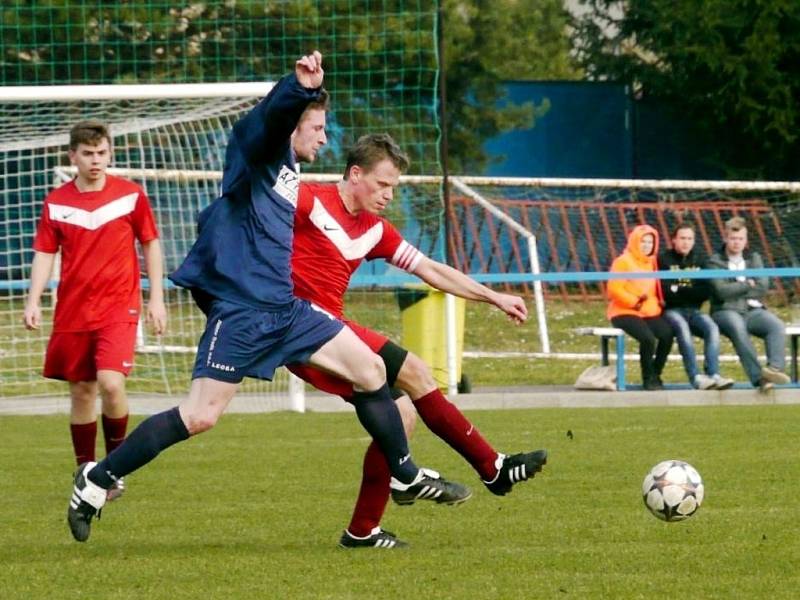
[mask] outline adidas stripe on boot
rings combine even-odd
[[[404,484],[392,477],[390,485],[392,498],[398,505],[411,505],[417,500],[432,500],[439,504],[456,505],[466,501],[471,497],[472,493],[470,489],[458,483],[448,481],[442,478],[439,473],[430,469],[421,468],[413,482],[409,484]]]
[[[497,474],[491,482],[483,482],[493,494],[502,496],[511,491],[514,484],[533,478],[536,473],[541,471],[547,460],[547,450],[538,450],[533,452],[510,455],[504,455],[500,454],[498,458],[502,461]]]
[[[86,474],[98,463],[94,462],[80,464],[74,476],[73,491],[69,504],[67,518],[72,535],[78,542],[84,542],[89,538],[92,517],[97,516],[107,500],[107,491],[89,480]]]

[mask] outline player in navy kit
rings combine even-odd
[[[227,148],[221,196],[202,212],[198,221],[198,238],[180,268],[170,276],[175,283],[190,290],[209,320],[199,343],[189,397],[177,407],[144,420],[124,443],[99,463],[86,463],[77,469],[67,518],[75,540],[88,540],[92,518],[105,503],[106,491],[120,478],[150,462],[165,448],[214,427],[245,376],[271,380],[276,367],[290,363],[307,363],[345,378],[354,384],[353,403],[360,421],[387,457],[396,494],[411,501],[419,497],[453,505],[468,499],[472,493],[463,486],[443,480],[435,471],[417,468],[410,456],[402,422],[389,390],[383,361],[347,327],[323,310],[293,296],[291,269],[292,234],[298,188],[297,161],[311,162],[326,141],[322,57],[317,51],[296,61],[295,73],[281,79],[267,97],[234,126]]]

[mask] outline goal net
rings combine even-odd
[[[75,176],[67,161],[67,125],[89,117],[102,119],[110,125],[113,152],[112,171],[140,182],[150,197],[160,231],[167,273],[177,268],[195,239],[196,214],[217,196],[226,142],[232,124],[272,88],[270,83],[143,86],[93,86],[50,88],[48,100],[40,99],[44,92],[38,88],[4,88],[2,105],[4,117],[0,133],[0,212],[0,269],[2,292],[2,326],[0,330],[0,396],[64,394],[63,385],[41,378],[42,359],[52,320],[57,272],[43,303],[43,320],[48,326],[37,332],[23,333],[19,323],[27,290],[32,241],[44,197],[50,190]],[[184,394],[188,388],[195,346],[204,326],[204,316],[196,310],[188,293],[167,283],[165,295],[170,317],[168,332],[161,338],[152,337],[144,326],[137,341],[137,365],[127,387],[132,394]],[[292,385],[286,371],[281,370],[273,383],[245,380],[241,395],[257,397],[257,409],[302,407],[302,386]]]
[[[114,166],[144,185],[154,204],[165,248],[167,269],[174,269],[195,237],[195,213],[215,196],[230,125],[269,89],[258,82],[256,91],[243,91],[235,84],[189,89],[193,83],[274,81],[292,68],[297,58],[316,48],[324,54],[325,85],[333,97],[333,110],[329,117],[329,142],[308,172],[341,173],[345,149],[362,134],[388,131],[411,156],[413,174],[439,173],[436,86],[439,65],[436,40],[437,4],[428,2],[353,3],[348,1],[195,3],[180,5],[149,0],[134,0],[91,6],[80,3],[34,3],[12,0],[1,7],[0,31],[4,46],[0,80],[0,302],[0,396],[64,395],[64,386],[40,378],[44,346],[49,330],[29,334],[20,323],[31,255],[31,243],[42,200],[52,187],[67,177],[66,132],[75,121],[88,117],[110,121],[114,140]],[[145,333],[129,388],[136,393],[185,393],[201,319],[181,290],[167,290],[171,320],[168,335],[157,341]],[[409,219],[411,235],[418,235],[421,243],[438,235],[442,209],[437,189],[431,197],[397,211],[397,218]],[[365,308],[370,323],[379,322],[380,303],[373,300],[391,295],[370,282],[377,270],[354,293],[353,305]],[[248,381],[243,391],[265,397],[273,388],[287,389],[287,381],[268,386]]]
[[[745,217],[749,233],[749,247],[762,254],[772,283],[770,303],[789,321],[800,321],[800,182],[623,180],[462,177],[453,180],[449,218],[454,225],[449,245],[457,267],[482,279],[535,298],[537,283],[541,282],[543,300],[537,301],[537,308],[562,301],[605,302],[606,275],[613,259],[624,250],[630,230],[638,224],[650,224],[659,231],[661,248],[668,246],[674,226],[688,219],[697,227],[697,247],[706,255],[721,249],[724,222],[733,216]],[[547,320],[538,318],[540,352],[549,353]],[[535,240],[536,253],[526,251],[531,239]]]

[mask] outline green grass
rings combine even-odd
[[[797,457],[800,444],[800,406],[474,411],[469,416],[498,450],[516,451],[545,446],[552,455],[545,472],[504,498],[494,497],[479,485],[470,467],[421,426],[413,442],[416,460],[475,487],[474,499],[457,509],[428,505],[389,508],[383,524],[413,544],[409,551],[337,550],[336,539],[349,519],[367,439],[354,418],[347,414],[227,415],[214,431],[168,450],[152,464],[128,478],[129,495],[106,509],[87,544],[73,543],[64,520],[72,466],[65,417],[0,417],[2,477],[0,544],[0,597],[5,599],[104,598],[406,598],[420,595],[433,598],[796,598],[800,579],[796,568],[800,486]],[[652,465],[667,457],[691,461],[705,478],[707,493],[704,507],[685,523],[666,524],[649,515],[640,498],[641,479]]]

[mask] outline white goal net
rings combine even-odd
[[[111,86],[69,86],[45,88],[0,88],[0,252],[0,396],[65,396],[64,384],[43,379],[40,374],[54,306],[52,292],[45,295],[43,310],[44,327],[38,332],[26,332],[21,322],[32,254],[32,243],[44,197],[55,186],[72,177],[67,156],[68,131],[73,123],[90,117],[108,122],[112,135],[113,169],[141,183],[152,201],[164,249],[167,274],[176,268],[195,239],[196,213],[216,197],[227,138],[232,124],[270,90],[271,83],[249,84],[215,84]],[[144,328],[138,342],[136,366],[127,386],[131,394],[182,396],[187,392],[196,344],[205,321],[186,291],[167,285],[166,296],[170,319],[167,335],[156,339]],[[281,370],[273,383],[245,380],[240,396],[252,397],[260,409],[302,408],[302,387],[291,382],[287,371]],[[56,272],[50,290],[54,291]]]

